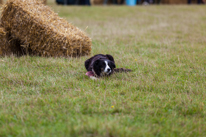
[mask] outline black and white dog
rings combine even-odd
[[[85,67],[88,72],[85,74],[88,75],[90,77],[94,76],[95,77],[109,76],[110,75],[113,73],[114,68],[116,68],[114,60],[112,56],[107,54],[105,55],[102,54],[98,54],[90,58],[85,61]]]
[[[115,62],[113,56],[112,56],[108,54],[104,55],[102,54],[98,54],[90,58],[85,61],[85,67],[87,71],[86,75],[93,79],[100,78],[98,77],[108,76],[115,72],[127,72],[131,71],[130,69],[126,69],[122,68],[115,69],[116,67]]]

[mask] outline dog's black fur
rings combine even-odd
[[[106,55],[100,54],[98,54],[90,58],[85,61],[85,67],[87,71],[92,71],[96,77],[107,76],[111,75],[116,67],[114,59],[111,55],[107,54]]]

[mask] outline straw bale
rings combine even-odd
[[[9,44],[17,43],[19,47],[24,49],[24,51],[30,51],[26,52],[32,55],[61,57],[62,56],[66,57],[71,56],[79,56],[86,55],[90,54],[91,50],[91,39],[82,31],[78,28],[69,23],[65,20],[61,18],[55,13],[47,6],[38,1],[34,0],[8,0],[3,9],[1,17],[1,25],[9,35],[9,37],[13,42]]]
[[[44,4],[48,3],[47,2],[47,0],[39,0]]]
[[[0,28],[0,56],[4,55],[3,54],[3,46],[5,45],[6,41],[6,33],[4,29],[2,28]]]
[[[5,32],[4,28],[0,27],[0,36],[5,36],[6,34],[6,30]]]
[[[0,56],[11,55],[15,55],[19,56],[27,54],[26,53],[25,49],[21,47],[21,46],[18,40],[17,39],[13,39],[10,33],[7,33],[4,28],[0,27]]]
[[[0,27],[0,56],[2,56],[6,54],[9,55],[7,54],[12,54],[11,49],[13,49],[9,47],[9,43],[7,39],[7,34],[5,30],[3,29],[5,28]]]

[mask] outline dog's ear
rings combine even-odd
[[[89,66],[91,62],[91,59],[87,59],[85,62],[85,67],[88,72],[89,70]]]
[[[106,54],[106,55],[109,60],[114,62],[115,63],[113,56],[112,56],[108,54]]]

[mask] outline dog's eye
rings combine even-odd
[[[105,68],[101,68],[101,71],[105,70],[103,69]]]

